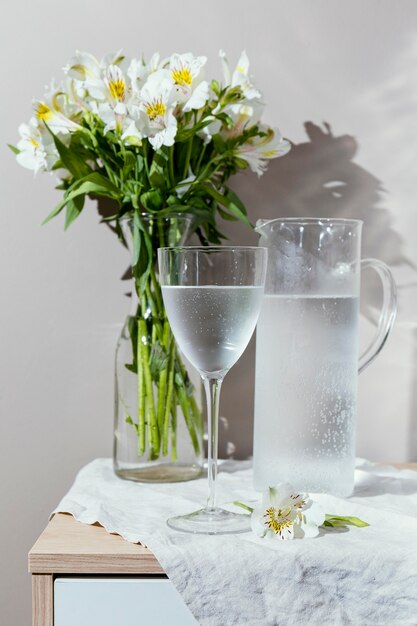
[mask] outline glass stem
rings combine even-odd
[[[208,484],[209,490],[206,509],[212,509],[216,507],[216,488],[217,470],[218,448],[218,432],[219,410],[219,403],[220,391],[223,380],[222,378],[207,378],[202,376],[206,395],[207,405],[208,441]]]

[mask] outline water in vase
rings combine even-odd
[[[255,489],[262,490],[281,481],[289,482],[300,490],[315,491],[327,491],[334,494],[347,495],[352,489],[357,392],[358,344],[358,297],[345,296],[265,295],[257,329],[256,384],[254,450]]]

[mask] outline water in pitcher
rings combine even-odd
[[[353,296],[293,295],[265,295],[257,329],[256,383],[254,449],[255,489],[262,490],[279,482],[289,482],[298,489],[308,491],[325,491],[338,495],[347,495],[352,492],[357,391],[358,345],[358,298]]]

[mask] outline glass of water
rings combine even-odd
[[[228,511],[217,506],[216,497],[219,394],[224,377],[241,356],[255,329],[263,298],[267,260],[267,248],[257,247],[202,246],[198,247],[176,247],[158,249],[159,275],[166,312],[174,335],[179,347],[185,356],[199,372],[203,381],[207,398],[208,444],[208,499],[205,507],[187,515],[170,518],[167,522],[170,527],[186,532],[206,534],[220,534],[244,532],[249,529],[247,516]]]

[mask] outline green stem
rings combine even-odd
[[[181,384],[177,384],[176,390],[178,395],[179,401],[184,417],[191,439],[195,453],[198,455],[200,451],[200,447],[197,435],[195,429],[193,421],[190,415],[188,399],[183,381],[181,381]]]
[[[167,390],[166,387],[167,383],[168,369],[168,362],[167,365],[160,373],[158,392],[158,423],[159,431],[163,433],[163,429],[165,410],[165,402]],[[167,321],[165,321],[164,326],[162,342],[162,347],[167,351],[169,346],[170,336],[170,330],[169,325]]]
[[[158,307],[154,300],[149,281],[146,282],[145,290],[147,301],[151,310],[151,313],[154,320],[157,320],[159,316],[159,312]]]
[[[183,173],[183,179],[187,178],[188,177],[188,173],[193,143],[193,137],[191,137],[188,142],[185,163]]]
[[[177,452],[177,443],[176,439],[177,427],[177,407],[178,401],[176,396],[175,389],[174,390],[173,400],[171,410],[171,452],[172,460],[175,461],[178,459]]]
[[[174,390],[174,370],[175,372],[174,361],[175,354],[174,345],[174,341],[172,337],[171,344],[169,353],[168,376],[168,387],[164,418],[163,431],[162,449],[162,453],[165,457],[168,453],[169,420],[170,416]]]
[[[180,405],[189,434],[196,455],[200,454],[203,429],[202,413],[192,392],[192,387],[189,381],[187,372],[177,348],[166,316],[162,296],[162,291],[157,278],[155,263],[151,266],[148,279],[138,291],[139,301],[136,320],[137,326],[137,339],[132,345],[133,351],[136,355],[137,369],[137,385],[138,407],[137,416],[138,456],[142,456],[148,448],[150,460],[158,459],[161,452],[165,457],[169,451],[173,461],[177,460],[177,410]],[[159,343],[169,359],[163,370],[157,368],[155,373],[150,361],[153,356],[153,346]],[[157,237],[154,246],[165,244],[165,229],[158,221]],[[158,353],[154,352],[157,360]]]
[[[174,163],[174,145],[169,148],[169,152],[168,167],[169,172],[170,186],[175,187]]]
[[[160,446],[160,438],[155,409],[153,393],[153,386],[149,363],[149,348],[147,342],[148,338],[146,324],[145,320],[140,320],[139,325],[140,333],[144,340],[142,343],[141,351],[146,392],[147,407],[148,425],[150,431],[148,436],[151,444],[150,455],[152,459],[158,458]]]
[[[154,266],[152,265],[151,269],[150,270],[150,275],[154,291],[154,293],[156,300],[156,304],[159,312],[164,312],[164,308],[162,296],[161,288],[157,279]],[[162,243],[161,246],[162,248]]]
[[[145,169],[147,176],[149,182],[149,174],[148,153],[148,144],[146,139],[145,139],[142,144],[143,148]]]
[[[186,397],[189,402],[193,419],[194,424],[197,428],[200,435],[203,436],[204,427],[204,423],[203,416],[201,409],[199,408],[193,391],[193,393],[189,398],[186,394]],[[180,371],[180,376],[182,380],[185,388],[188,378],[188,374],[185,367],[181,357],[177,349],[176,354],[176,361]]]
[[[199,174],[199,170],[206,150],[207,144],[204,144],[201,151],[196,165],[194,171],[195,175],[198,176]]]
[[[145,453],[146,442],[145,435],[146,437],[145,424],[145,392],[142,357],[142,338],[140,330],[140,324],[138,320],[137,337],[137,372],[138,394],[138,455],[141,456]]]

